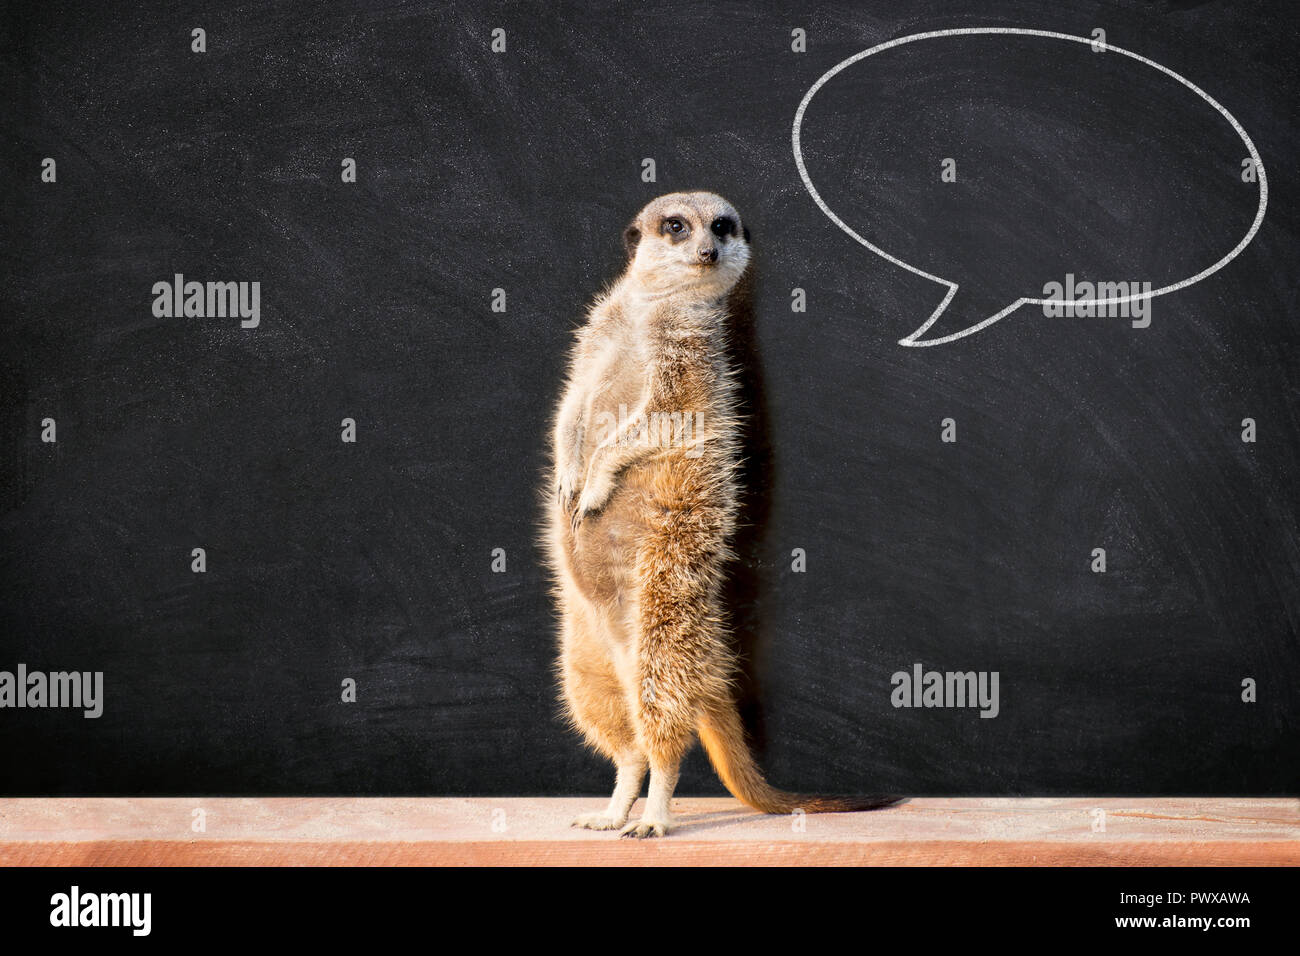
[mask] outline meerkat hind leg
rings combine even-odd
[[[645,757],[635,750],[621,755],[617,762],[616,784],[608,805],[603,812],[579,815],[571,824],[575,827],[597,830],[612,830],[622,828],[628,819],[631,809],[639,795],[646,771],[647,763]]]
[[[640,838],[666,836],[672,828],[671,799],[679,777],[680,759],[655,759],[651,758],[650,785],[645,809],[640,819],[624,826],[620,836]]]
[[[630,710],[624,701],[624,692],[607,649],[598,633],[599,624],[583,613],[566,615],[565,638],[562,655],[565,697],[573,717],[591,745],[614,762],[617,768],[616,785],[606,809],[600,813],[585,814],[572,821],[572,826],[600,830],[615,830],[623,826],[640,792],[646,769],[646,759],[636,745]]]

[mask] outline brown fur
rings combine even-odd
[[[680,762],[698,734],[724,783],[739,799],[764,812],[857,810],[885,805],[890,799],[841,799],[787,794],[768,785],[747,747],[732,693],[736,665],[719,596],[739,511],[737,381],[727,356],[724,328],[727,297],[749,262],[748,236],[731,204],[711,193],[665,195],[649,204],[626,231],[631,257],[627,271],[595,301],[573,348],[566,392],[554,427],[553,496],[547,507],[546,543],[561,617],[559,676],[567,715],[588,744],[617,763],[618,783],[606,813],[582,816],[574,825],[603,829],[622,828],[648,765],[651,772],[650,799],[643,819],[622,829],[625,835],[663,835],[669,828],[668,805]],[[644,441],[645,431],[625,425],[639,411],[692,423],[692,434],[660,433],[660,441]]]

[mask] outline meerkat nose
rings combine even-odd
[[[698,255],[702,262],[709,264],[716,263],[718,256],[718,250],[714,247],[704,247],[699,250]]]

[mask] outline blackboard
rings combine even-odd
[[[623,268],[622,228],[649,198],[678,189],[712,189],[736,203],[753,237],[754,268],[734,323],[748,401],[746,526],[729,594],[746,663],[743,712],[770,780],[798,790],[911,794],[1291,794],[1300,789],[1297,239],[1296,14],[1283,2],[692,4],[354,2],[309,4],[8,4],[3,14],[3,348],[0,352],[0,671],[102,673],[102,709],[0,708],[4,794],[592,794],[608,791],[612,770],[563,726],[552,671],[556,630],[537,533],[550,418],[572,332],[594,294]],[[1232,114],[1258,149],[1271,197],[1259,231],[1228,265],[1151,303],[1151,320],[1048,317],[1028,305],[976,334],[930,348],[899,345],[938,307],[945,289],[867,250],[820,209],[796,167],[791,130],[804,95],[837,63],[896,37],[961,28],[1028,28],[1108,41],[1186,77]],[[1090,46],[986,35],[903,45],[845,69],[808,103],[802,150],[818,193],[862,237],[920,269],[963,284],[952,327],[1067,274],[1174,282],[1229,251],[1249,227],[1261,186],[1232,127],[1168,75]],[[926,671],[998,674],[998,708],[899,706],[895,675]],[[258,283],[258,317],[175,315],[154,287],[182,281]],[[679,794],[723,792],[699,751],[686,763]]]

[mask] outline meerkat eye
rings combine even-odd
[[[712,222],[711,230],[715,236],[722,237],[733,235],[735,231],[735,223],[732,219],[725,217],[719,217]]]
[[[680,234],[686,229],[685,225],[681,219],[673,217],[665,219],[663,225],[663,231],[675,235]]]

